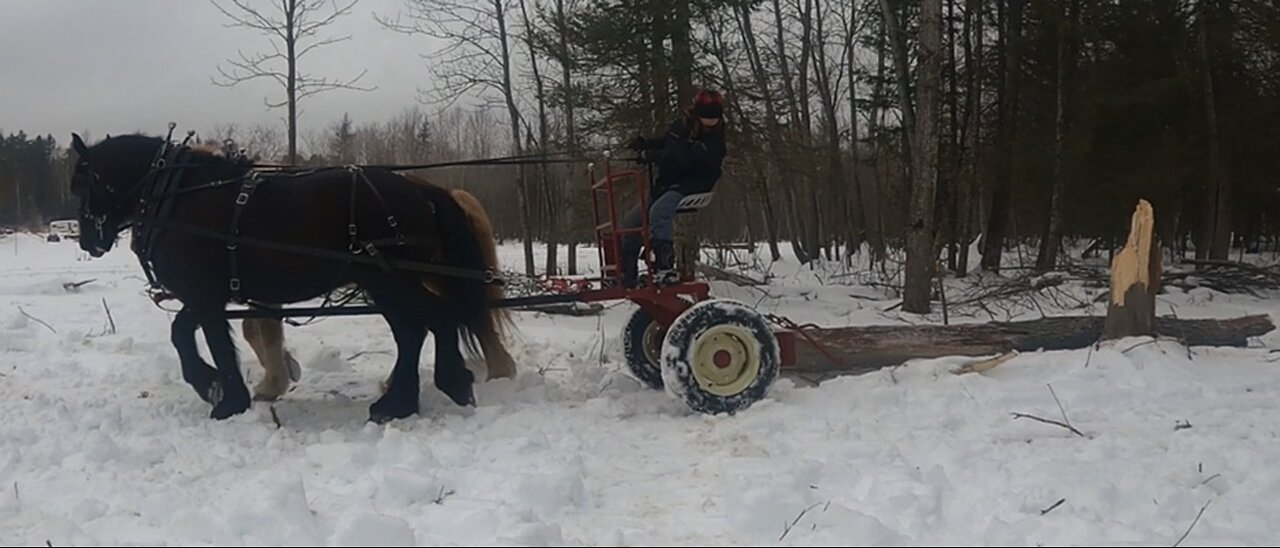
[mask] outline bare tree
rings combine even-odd
[[[935,249],[933,243],[934,200],[938,166],[938,116],[941,104],[941,25],[942,15],[941,0],[924,0],[921,13],[919,59],[917,93],[918,105],[916,121],[912,176],[911,208],[907,230],[907,259],[903,311],[915,313],[927,313],[930,308],[930,283],[934,269]]]
[[[476,92],[483,96],[496,92],[510,119],[512,154],[521,155],[524,149],[521,137],[521,116],[517,106],[517,95],[512,76],[513,53],[507,18],[507,0],[406,0],[407,12],[390,19],[375,15],[375,19],[388,29],[410,35],[423,35],[446,41],[447,46],[431,54],[434,61],[431,68],[439,83],[432,92],[433,100],[451,103],[466,94]],[[531,208],[532,201],[525,170],[520,167],[517,187],[524,244],[526,274],[534,275]]]
[[[230,70],[218,67],[220,78],[213,78],[213,84],[225,87],[232,87],[243,82],[265,78],[276,81],[285,91],[285,99],[277,101],[263,99],[269,108],[287,107],[289,162],[297,164],[297,104],[301,99],[323,92],[339,89],[370,91],[376,88],[366,88],[355,85],[368,71],[348,80],[338,80],[298,71],[298,64],[303,57],[318,48],[351,39],[349,35],[340,37],[320,37],[319,31],[344,15],[349,14],[356,0],[343,7],[324,0],[279,0],[270,4],[279,12],[269,13],[261,7],[250,7],[248,0],[229,0],[235,9],[230,11],[215,1],[210,0],[216,8],[233,21],[228,27],[243,27],[258,31],[271,37],[272,53],[247,54],[238,50],[238,59],[229,59]],[[333,7],[329,14],[320,13],[327,3]]]

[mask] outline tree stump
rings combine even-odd
[[[1104,339],[1115,339],[1130,336],[1156,336],[1155,301],[1161,284],[1162,268],[1160,250],[1154,234],[1154,215],[1151,205],[1145,200],[1140,200],[1131,219],[1131,228],[1126,245],[1113,257],[1110,275],[1110,299],[1105,324]]]
[[[676,267],[681,280],[692,280],[695,275],[700,245],[697,228],[697,212],[676,215],[673,225],[675,255],[676,253]]]

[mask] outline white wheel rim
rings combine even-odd
[[[759,376],[760,364],[760,351],[759,344],[749,330],[735,325],[718,325],[710,328],[697,337],[693,342],[691,366],[694,379],[702,390],[718,396],[732,396],[742,392]]]

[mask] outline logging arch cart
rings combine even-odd
[[[745,409],[766,396],[782,369],[795,366],[796,331],[736,300],[712,298],[707,282],[686,277],[665,285],[644,284],[633,288],[624,287],[618,260],[623,235],[634,233],[643,239],[642,261],[652,270],[645,186],[649,180],[644,169],[617,169],[606,152],[600,169],[592,162],[586,171],[593,204],[596,240],[600,263],[598,277],[544,276],[537,281],[539,294],[501,299],[496,306],[510,308],[572,303],[591,303],[626,300],[638,305],[623,329],[624,352],[630,373],[647,387],[668,392],[695,411],[707,414],[732,414]],[[345,303],[331,306],[274,308],[252,307],[228,311],[228,318],[351,316],[377,313],[374,305]],[[627,185],[633,185],[643,216],[639,228],[621,228],[619,197]],[[681,202],[679,214],[693,214],[710,203],[710,193],[689,195]]]

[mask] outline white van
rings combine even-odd
[[[68,238],[77,239],[80,234],[80,229],[78,220],[70,219],[52,221],[49,226],[49,240],[54,241],[63,238]],[[53,238],[54,234],[59,237],[57,239]]]

